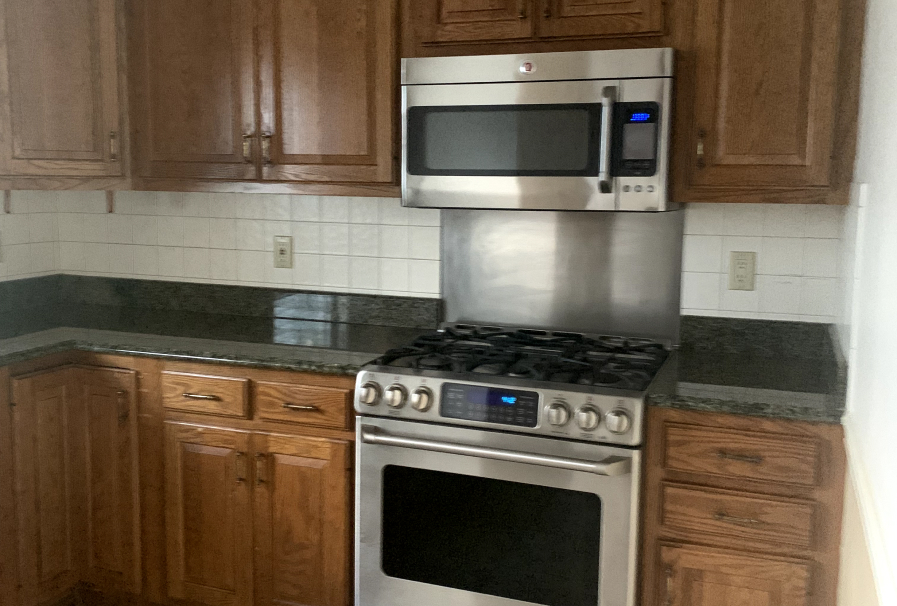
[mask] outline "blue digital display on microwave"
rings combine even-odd
[[[630,118],[630,122],[648,122],[651,118],[651,114],[643,112],[633,113]]]

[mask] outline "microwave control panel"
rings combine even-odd
[[[660,105],[652,102],[640,102],[638,103],[618,103],[614,105],[613,120],[613,147],[611,151],[611,172],[614,177],[653,177],[658,171],[658,150],[660,119]]]

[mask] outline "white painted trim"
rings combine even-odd
[[[891,559],[885,537],[880,524],[867,474],[859,456],[859,452],[854,445],[859,443],[849,417],[844,418],[845,445],[847,454],[848,476],[851,480],[860,510],[862,527],[869,550],[870,559],[880,606],[897,606],[897,567]],[[891,549],[897,550],[897,545],[890,545]]]

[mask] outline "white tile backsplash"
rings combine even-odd
[[[119,192],[116,196],[116,214],[107,215],[104,192],[13,192],[13,214],[0,216],[0,280],[57,272],[178,280],[436,297],[440,290],[440,210],[403,208],[397,199],[194,193]],[[686,314],[784,319],[831,322],[838,312],[839,242],[844,215],[843,208],[793,205],[696,204],[686,207],[681,307]],[[757,252],[756,291],[729,291],[727,275],[730,251]],[[274,235],[291,235],[294,240],[294,268],[274,269],[272,251]]]
[[[795,320],[829,323],[835,321],[841,245],[840,238],[844,216],[844,208],[806,205],[693,204],[686,207],[683,252],[682,306],[684,314]],[[730,254],[734,251],[755,252],[757,256],[757,277],[754,291],[736,291],[727,289]]]

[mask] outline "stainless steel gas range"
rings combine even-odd
[[[664,345],[651,340],[484,326],[456,325],[422,336],[407,347],[389,352],[358,373],[355,407],[358,414],[357,487],[356,604],[367,606],[504,606],[534,604],[557,606],[626,606],[634,603],[638,499],[644,394],[669,353]]]

